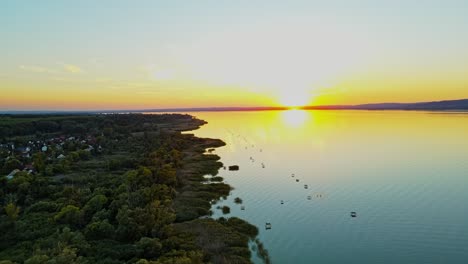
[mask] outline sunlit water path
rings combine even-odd
[[[220,175],[235,188],[228,199],[214,206],[215,218],[223,215],[215,206],[227,205],[232,208],[230,216],[238,216],[260,227],[260,237],[269,251],[274,263],[467,263],[468,253],[468,114],[456,114],[408,112],[322,111],[284,111],[280,112],[215,112],[191,113],[210,123],[195,132],[197,136],[219,138],[225,141],[227,146],[216,150],[225,165],[240,165],[239,172],[221,170]],[[242,198],[245,211],[232,200],[236,197]],[[272,224],[272,230],[265,230],[266,221]],[[351,217],[350,212],[356,212],[357,217]]]

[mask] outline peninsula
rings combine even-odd
[[[249,244],[258,234],[258,228],[236,217],[215,219],[209,218],[211,205],[221,198],[229,195],[232,187],[222,182],[205,182],[204,175],[216,175],[222,166],[219,155],[206,154],[206,149],[226,145],[219,139],[198,138],[191,134],[180,132],[196,129],[206,123],[189,115],[171,114],[154,115],[132,114],[103,115],[8,115],[0,116],[0,224],[0,263],[154,263],[251,263]]]

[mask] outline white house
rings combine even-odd
[[[9,180],[13,179],[13,178],[16,174],[17,173],[21,170],[16,169],[14,170],[10,173],[10,174],[5,177]]]
[[[87,149],[85,150],[89,152],[95,149],[94,148],[94,147],[90,145],[89,144]]]

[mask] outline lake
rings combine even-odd
[[[219,173],[234,189],[228,199],[213,206],[214,217],[224,216],[217,206],[229,205],[232,212],[224,217],[237,216],[259,226],[260,232],[259,237],[269,252],[274,263],[468,263],[468,113],[456,113],[388,111],[292,111],[229,112],[209,112],[189,113],[210,122],[194,133],[199,137],[221,138],[228,145],[215,151],[226,165],[239,165],[241,170],[232,172],[223,169]],[[242,198],[245,210],[233,202],[236,197]],[[267,222],[272,224],[271,230],[264,230]],[[356,217],[351,217],[351,212],[356,212]],[[254,257],[256,264],[261,262]]]

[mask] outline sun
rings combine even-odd
[[[311,97],[309,93],[305,91],[301,91],[290,89],[292,90],[284,90],[282,91],[280,96],[279,97],[279,102],[284,106],[294,108],[305,106],[311,101]]]

